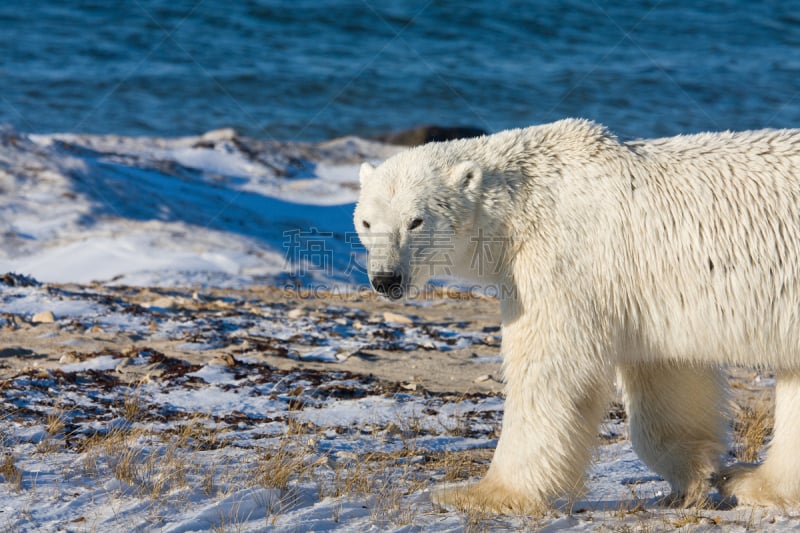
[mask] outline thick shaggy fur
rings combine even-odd
[[[499,512],[532,512],[579,493],[595,436],[617,372],[630,415],[633,446],[643,460],[672,484],[674,500],[690,504],[705,500],[713,473],[723,493],[747,504],[800,505],[800,423],[800,143],[800,130],[771,130],[737,133],[716,133],[622,143],[601,126],[583,120],[568,120],[472,139],[429,144],[394,156],[376,169],[362,166],[362,192],[354,218],[368,251],[370,275],[391,272],[406,293],[440,274],[455,274],[500,286],[506,402],[502,433],[487,477],[475,485],[441,491],[439,502]],[[725,387],[720,367],[730,364],[772,368],[778,375],[776,429],[765,463],[719,470],[720,455],[725,451]]]

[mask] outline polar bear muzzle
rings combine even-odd
[[[398,299],[403,296],[402,275],[396,272],[378,272],[372,275],[370,281],[373,288],[379,293],[392,299]]]

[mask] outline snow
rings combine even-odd
[[[352,256],[359,254],[351,219],[358,188],[358,165],[362,157],[383,158],[398,149],[354,139],[328,143],[322,148],[309,145],[269,145],[236,137],[234,133],[176,139],[127,138],[68,134],[28,136],[5,129],[0,134],[0,173],[5,193],[0,198],[0,224],[6,236],[0,250],[0,271],[27,273],[44,282],[109,282],[145,285],[177,286],[195,283],[200,272],[209,286],[297,277],[327,284],[364,282]],[[325,243],[321,258],[303,248],[307,238]]]
[[[201,508],[195,516],[174,526],[165,528],[164,532],[203,532],[217,527],[223,519],[233,523],[267,523],[267,511],[279,504],[282,496],[280,491],[276,489],[254,488],[249,488],[223,498],[217,502],[210,503]]]
[[[79,372],[83,372],[89,370],[102,371],[113,370],[118,366],[119,362],[117,359],[109,355],[94,358],[84,362],[76,363],[66,364],[61,367],[62,371],[70,373]]]

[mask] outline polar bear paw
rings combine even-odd
[[[488,479],[485,479],[476,483],[463,485],[443,487],[434,490],[430,496],[433,503],[443,507],[453,507],[461,511],[470,513],[475,512],[497,514],[520,514],[541,515],[548,509],[547,505],[528,496]]]
[[[735,498],[737,505],[761,506],[768,507],[794,505],[800,503],[799,494],[791,494],[783,489],[779,480],[770,479],[767,475],[763,466],[746,463],[739,463],[722,470],[714,482],[723,498]]]

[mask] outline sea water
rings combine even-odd
[[[159,136],[190,135],[225,126],[259,138],[312,141],[350,134],[368,136],[428,123],[475,126],[491,132],[578,115],[602,122],[623,137],[658,136],[709,130],[800,126],[800,5],[797,1],[677,0],[594,1],[316,0],[271,1],[159,0],[24,0],[0,2],[0,121],[24,132],[80,132]]]

